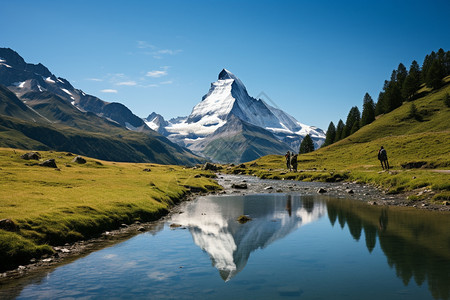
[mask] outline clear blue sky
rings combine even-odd
[[[439,49],[450,50],[450,1],[398,1],[394,0],[380,1],[135,1],[50,1],[23,0],[19,1],[2,1],[0,5],[0,47],[9,47],[17,51],[29,63],[44,63],[56,76],[68,79],[75,87],[104,100],[124,103],[138,116],[145,117],[154,110],[167,118],[188,115],[216,79],[222,68],[227,68],[243,81],[252,97],[264,92],[271,99],[271,103],[291,114],[302,123],[318,126],[326,130],[330,121],[336,122],[341,118],[345,121],[348,111],[356,104],[361,110],[363,97],[367,91],[376,102],[384,81],[401,61],[408,69],[414,58],[421,65],[426,54]]]

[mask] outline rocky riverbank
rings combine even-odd
[[[242,194],[261,193],[300,193],[306,195],[315,195],[320,194],[332,197],[341,198],[350,198],[366,202],[371,205],[408,206],[421,209],[445,211],[450,211],[450,205],[447,206],[430,204],[426,201],[412,201],[408,200],[409,193],[389,194],[385,191],[367,184],[361,184],[354,182],[306,182],[291,180],[280,180],[260,179],[254,176],[222,174],[218,173],[218,182],[224,189],[222,193]],[[423,193],[432,192],[424,189]]]

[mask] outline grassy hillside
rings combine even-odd
[[[245,169],[236,168],[231,171],[236,173],[240,172],[257,175],[264,178],[285,178],[301,180],[314,180],[325,181],[354,180],[380,186],[387,189],[393,193],[421,188],[433,190],[435,200],[449,200],[450,196],[450,123],[450,108],[444,104],[445,95],[450,93],[450,83],[446,86],[412,102],[406,102],[399,108],[385,115],[381,116],[371,124],[366,126],[347,138],[329,146],[308,154],[299,155],[299,173],[287,173],[284,169],[284,157],[273,155],[264,157],[255,161],[257,166],[252,167],[250,162]],[[380,146],[384,146],[388,153],[389,162],[392,168],[389,172],[383,172],[377,157],[377,152]],[[419,169],[404,169],[401,165],[412,162],[420,162],[424,166]],[[419,112],[417,116],[410,116],[410,110],[413,102]],[[412,196],[413,200],[427,197],[423,193],[416,197]]]
[[[0,271],[17,265],[26,263],[33,257],[39,257],[42,253],[52,253],[51,245],[58,245],[95,236],[104,231],[117,228],[123,223],[129,224],[138,221],[154,220],[167,212],[169,207],[186,195],[190,190],[203,191],[218,189],[218,185],[211,178],[212,174],[206,171],[187,169],[180,166],[171,166],[152,164],[122,163],[108,162],[87,158],[87,164],[72,163],[74,156],[67,156],[67,152],[39,152],[42,156],[41,161],[52,158],[56,160],[58,169],[39,166],[38,161],[21,159],[20,156],[26,151],[0,148],[0,219],[10,219],[19,227],[19,231],[8,231],[0,229]]]

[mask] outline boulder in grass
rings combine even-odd
[[[71,161],[79,164],[85,164],[86,162],[86,161],[83,157],[79,156],[77,156]]]
[[[13,231],[18,231],[19,228],[18,227],[11,219],[1,219],[0,222],[0,229],[2,229],[8,231],[15,232]]]
[[[50,159],[48,160],[47,160],[39,164],[41,166],[54,168],[58,168],[57,167],[55,160],[56,159]]]
[[[207,170],[216,171],[220,169],[214,164],[207,162],[206,162],[203,167],[202,169],[205,170]]]
[[[21,156],[22,159],[29,160],[38,160],[42,157],[41,156],[38,152],[28,152],[30,153],[26,153]]]

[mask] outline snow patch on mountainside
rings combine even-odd
[[[223,120],[216,115],[207,115],[201,119],[197,122],[189,124],[187,120],[179,123],[169,124],[169,126],[165,128],[169,133],[187,136],[193,135],[204,136],[214,133],[217,129],[223,126],[227,121]]]

